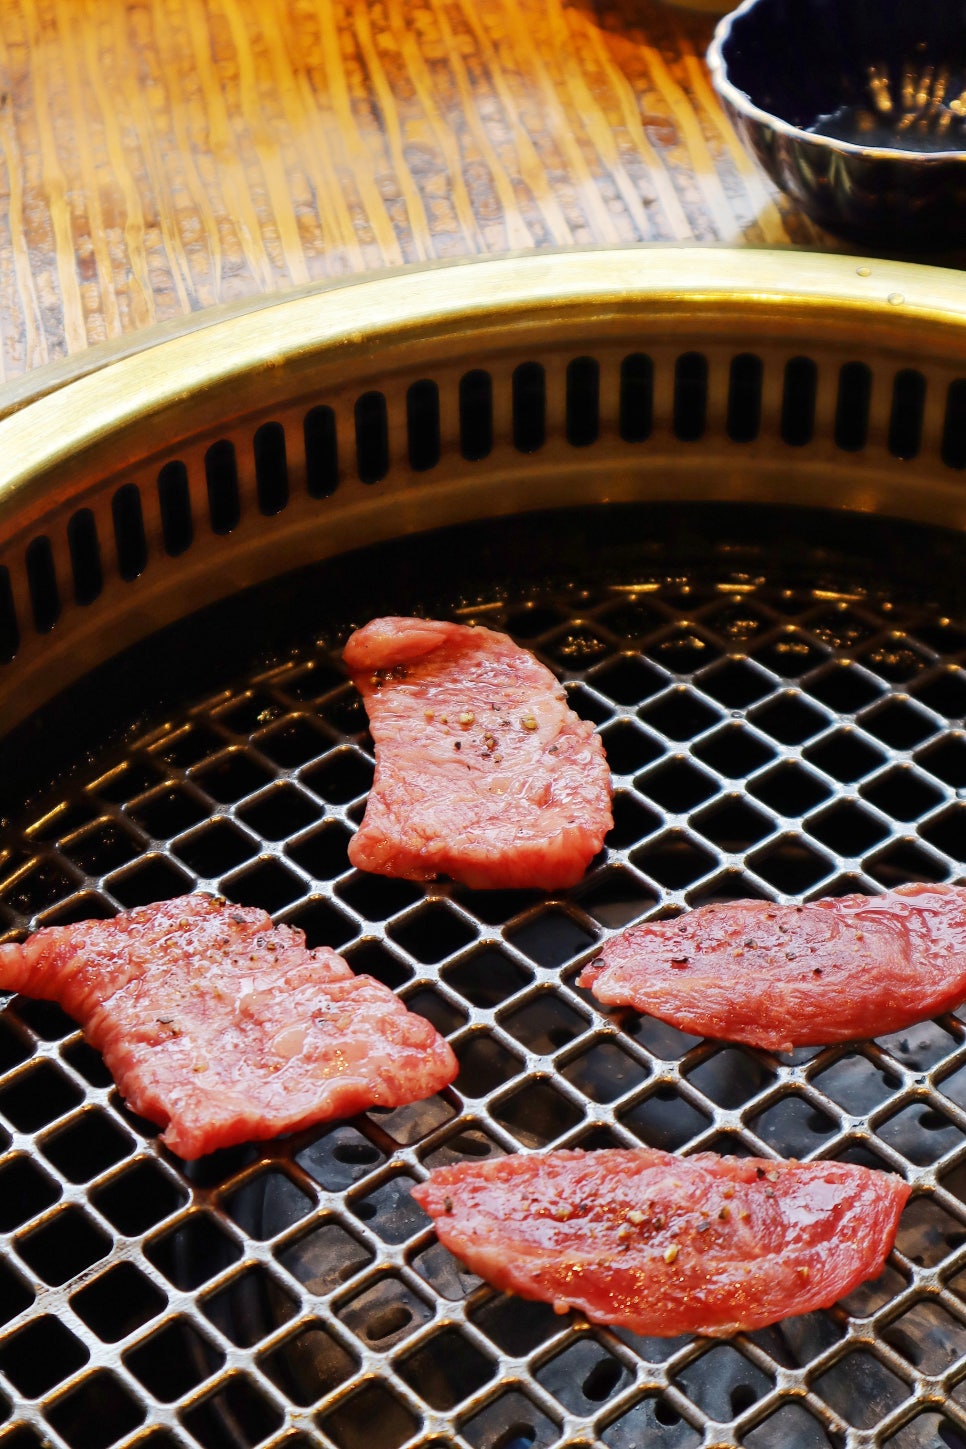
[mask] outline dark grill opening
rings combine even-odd
[[[119,575],[129,582],[136,578],[143,572],[147,562],[147,547],[140,491],[134,483],[122,485],[114,494],[112,500],[112,513]]]
[[[105,1449],[137,1428],[145,1419],[147,1410],[117,1377],[105,1370],[95,1370],[75,1388],[55,1400],[47,1410],[48,1421],[73,1449]]]
[[[41,1419],[73,1449],[102,1449],[138,1429],[145,1443],[195,1442],[203,1449],[245,1449],[281,1433],[286,1404],[339,1448],[449,1445],[457,1433],[474,1447],[698,1445],[720,1431],[754,1449],[851,1448],[867,1441],[955,1444],[966,1233],[964,1028],[957,1014],[881,1041],[779,1057],[687,1036],[652,1018],[601,1012],[574,979],[611,933],[638,919],[737,896],[790,898],[956,876],[961,868],[966,548],[958,539],[883,522],[724,510],[646,510],[504,521],[396,543],[271,586],[193,623],[169,657],[181,662],[208,639],[250,638],[251,657],[218,675],[219,655],[160,706],[142,707],[136,664],[119,666],[133,722],[115,738],[73,743],[89,711],[71,701],[62,764],[27,751],[16,800],[0,840],[0,919],[10,940],[41,923],[85,918],[203,885],[267,908],[387,984],[454,1039],[461,1076],[439,1099],[217,1154],[188,1170],[159,1145],[156,1129],[126,1112],[99,1059],[59,1008],[15,998],[0,1021],[0,1230],[12,1235],[8,1264],[0,1264],[0,1364],[13,1402],[3,1442],[26,1444]],[[683,1152],[707,1149],[861,1159],[906,1171],[919,1185],[884,1276],[834,1310],[721,1344],[637,1340],[487,1289],[440,1246],[409,1189],[433,1165],[555,1145],[594,1147],[643,1143]],[[617,782],[614,832],[582,882],[568,893],[474,891],[359,875],[346,856],[372,777],[372,741],[338,656],[348,626],[378,612],[436,613],[508,628],[559,671],[575,709],[600,729]],[[492,439],[492,388],[487,374],[465,374],[460,400],[462,445],[483,454]],[[624,359],[621,431],[650,429],[650,361]],[[753,358],[735,358],[729,402],[735,439],[752,429],[761,380]],[[227,443],[205,466],[215,522],[232,520],[234,457]],[[315,476],[320,491],[336,486],[334,420],[319,409]],[[930,561],[930,578],[912,587],[884,571],[897,543]],[[592,428],[593,375],[571,373],[574,441]],[[525,431],[542,418],[544,378],[523,374],[517,396]],[[706,406],[699,357],[679,378],[688,427]],[[178,537],[182,474],[172,466],[166,548]],[[949,1373],[952,1391],[921,1414],[916,1397]],[[809,1378],[807,1404],[779,1371],[801,1363]],[[839,408],[853,407],[866,379],[840,377]],[[846,1398],[857,1375],[868,1388],[868,1406]],[[839,446],[857,442],[860,427],[843,421]],[[861,1326],[861,1354],[844,1329],[852,1314]],[[498,580],[482,559],[508,561]]]
[[[414,471],[424,471],[437,465],[440,457],[440,410],[438,385],[432,379],[425,379],[410,385],[406,396],[409,461]]]
[[[733,358],[730,366],[727,419],[726,425],[728,437],[734,442],[745,443],[752,441],[759,435],[762,400],[763,362],[757,355],[745,353]]]
[[[270,422],[262,425],[256,430],[253,440],[253,451],[259,511],[266,516],[271,516],[283,510],[288,501],[288,478],[284,427],[280,423]]]
[[[240,503],[237,462],[234,446],[227,440],[220,440],[210,446],[205,455],[205,467],[210,523],[213,532],[217,534],[229,534],[236,528],[240,520]]]
[[[653,387],[654,369],[652,359],[644,354],[631,354],[622,361],[620,374],[619,423],[620,436],[625,442],[644,442],[650,436],[653,425]]]
[[[6,566],[0,566],[0,661],[8,662],[14,658],[19,648],[20,637],[9,572]]]
[[[305,457],[307,491],[312,498],[323,498],[331,496],[337,490],[339,478],[337,426],[334,410],[327,405],[319,405],[306,412],[303,424],[303,438]]]
[[[493,445],[493,390],[491,374],[481,369],[475,369],[463,375],[460,380],[459,390],[460,449],[462,457],[469,461],[478,461],[489,455]]]
[[[186,1429],[204,1449],[226,1449],[232,1445],[242,1445],[246,1449],[261,1442],[281,1427],[283,1416],[275,1401],[242,1374],[236,1373],[222,1381],[218,1389],[198,1404],[182,1412],[180,1416]]]
[[[414,1434],[418,1427],[418,1418],[399,1397],[383,1384],[371,1382],[319,1419],[320,1427],[340,1449],[395,1449]]]
[[[71,1297],[71,1305],[74,1311],[100,1339],[106,1342],[116,1342],[160,1314],[167,1305],[167,1295],[131,1263],[122,1263],[99,1275]]]
[[[68,524],[67,534],[74,585],[74,597],[78,604],[91,604],[99,595],[102,588],[102,572],[98,534],[93,513],[88,509],[81,509],[73,514]]]
[[[707,359],[704,355],[696,352],[689,352],[679,357],[675,363],[674,384],[673,426],[675,436],[682,441],[696,441],[702,437],[706,427],[708,377],[709,371]]]
[[[176,1317],[169,1320],[161,1330],[147,1337],[136,1350],[125,1355],[125,1365],[153,1396],[162,1403],[170,1403],[180,1398],[200,1383],[223,1364],[225,1355],[210,1344],[194,1327],[189,1319]]]
[[[372,390],[362,395],[356,402],[354,411],[356,440],[356,460],[358,476],[363,483],[370,484],[380,481],[389,470],[389,441],[387,401],[383,393]]]
[[[162,467],[158,476],[158,492],[165,551],[169,556],[176,557],[185,552],[193,543],[193,528],[189,482],[186,464],[179,460],[173,460]]]
[[[811,441],[814,431],[815,411],[818,383],[818,367],[812,359],[805,357],[797,357],[789,360],[785,368],[780,430],[783,441],[793,446],[804,446]]]
[[[520,364],[514,371],[512,379],[513,441],[516,450],[523,453],[535,452],[543,446],[546,434],[546,380],[544,368],[538,362]]]
[[[596,359],[589,357],[571,359],[566,371],[566,434],[568,442],[574,446],[587,446],[596,441],[599,433],[600,369]]]
[[[859,451],[866,446],[868,435],[869,411],[872,393],[872,373],[867,364],[855,361],[843,364],[840,370],[834,429],[834,437],[837,447],[847,451]]]
[[[948,466],[960,469],[966,467],[966,379],[957,379],[950,384],[947,394],[946,410],[941,448],[942,461]]]
[[[89,1354],[83,1343],[72,1334],[54,1316],[40,1316],[6,1340],[0,1353],[0,1368],[18,1391],[31,1398],[39,1398],[62,1380],[72,1375],[88,1361]]]
[[[42,1225],[20,1237],[16,1245],[19,1256],[47,1285],[56,1286],[66,1283],[96,1262],[106,1257],[113,1247],[112,1238],[81,1207],[67,1206],[48,1218]]]
[[[888,442],[889,451],[897,457],[907,459],[915,458],[920,451],[926,395],[926,382],[924,376],[915,369],[904,369],[897,373],[894,380],[892,409],[890,419]]]
[[[26,551],[26,568],[35,628],[41,633],[50,632],[60,615],[61,605],[51,544],[48,537],[41,535],[32,540]]]

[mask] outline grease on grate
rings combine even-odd
[[[649,1018],[609,1019],[573,981],[606,933],[644,915],[736,896],[800,897],[959,877],[966,859],[966,631],[937,612],[894,600],[743,582],[739,589],[707,573],[660,584],[548,591],[478,610],[475,616],[514,634],[562,675],[573,707],[600,728],[616,781],[615,831],[583,882],[562,898],[385,881],[352,872],[345,851],[373,772],[365,720],[332,652],[289,658],[138,737],[3,841],[0,919],[6,932],[91,916],[201,886],[265,908],[387,983],[452,1039],[462,1067],[454,1089],[427,1102],[203,1160],[187,1175],[122,1103],[97,1058],[58,1009],[18,999],[0,1018],[0,1419],[0,1443],[103,1449],[140,1430],[155,1446],[331,1443],[338,1449],[395,1449],[405,1443],[503,1449],[600,1442],[614,1449],[741,1443],[755,1449],[881,1444],[903,1449],[966,1444],[966,1035],[957,1015],[853,1048],[804,1049],[782,1058],[693,1038]],[[407,1188],[432,1166],[532,1147],[636,1145],[839,1158],[902,1171],[917,1184],[886,1272],[838,1307],[727,1342],[638,1340],[492,1293],[441,1248]]]

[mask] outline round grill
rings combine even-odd
[[[3,1445],[102,1449],[129,1441],[219,1449],[256,1445],[502,1449],[602,1443],[614,1449],[966,1446],[966,1031],[956,1015],[881,1040],[779,1056],[688,1037],[649,1018],[606,1016],[573,981],[608,933],[638,918],[728,897],[799,898],[959,876],[966,853],[966,615],[958,603],[964,543],[903,525],[778,515],[757,542],[746,511],[649,509],[488,524],[370,550],[328,571],[236,601],[234,637],[250,657],[230,682],[218,677],[225,608],[190,627],[212,677],[145,704],[135,676],[114,668],[113,696],[130,700],[127,734],[87,758],[76,697],[53,717],[63,753],[56,784],[4,828],[0,910],[7,939],[40,925],[96,916],[200,887],[264,907],[391,986],[450,1037],[462,1066],[454,1088],[426,1102],[211,1156],[187,1172],[125,1108],[98,1058],[59,1009],[17,998],[0,1017],[0,1408]],[[848,1160],[899,1171],[916,1184],[885,1274],[835,1308],[730,1340],[644,1340],[491,1291],[439,1246],[408,1188],[438,1164],[538,1147],[636,1145]],[[560,674],[573,707],[599,727],[615,778],[615,831],[579,888],[558,898],[384,880],[350,870],[345,851],[373,773],[365,716],[338,660],[346,630],[386,604],[398,611],[434,612],[507,630]],[[878,577],[880,559],[910,546],[930,563],[930,595]],[[286,650],[248,632],[254,616],[276,618]],[[153,653],[150,675],[183,657],[177,634]]]

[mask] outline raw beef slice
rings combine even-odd
[[[899,1176],[839,1162],[784,1162],[700,1154],[682,1159],[655,1149],[555,1151],[438,1168],[412,1194],[434,1220],[438,1237],[450,1251],[495,1288],[549,1302],[561,1313],[576,1307],[594,1322],[623,1327],[645,1336],[722,1335],[757,1328],[831,1304],[881,1271],[911,1189]]]
[[[40,929],[21,944],[0,945],[0,988],[57,1002],[81,1024],[90,1043],[101,1053],[118,1087],[134,1111],[165,1128],[161,1140],[186,1160],[237,1142],[265,1138],[374,1106],[394,1106],[428,1097],[452,1081],[458,1069],[454,1054],[430,1023],[408,1011],[389,989],[368,976],[355,976],[346,962],[328,948],[306,949],[302,931],[273,924],[266,913],[197,894],[132,910],[111,919]]]
[[[350,859],[359,869],[423,881],[445,874],[472,887],[561,889],[579,881],[612,824],[610,777],[602,746],[591,725],[569,710],[564,691],[552,673],[505,635],[485,628],[407,618],[374,619],[350,637],[343,656],[365,701],[376,752],[376,771],[363,822],[349,847]]]
[[[578,979],[606,1006],[629,1006],[660,1018],[686,1032],[778,1050],[887,1034],[958,1006],[966,997],[966,889],[947,885],[906,885],[877,896],[853,895],[788,906],[755,900],[706,905],[673,919],[641,923],[614,937]]]

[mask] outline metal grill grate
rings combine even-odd
[[[153,1447],[331,1444],[338,1449],[395,1449],[404,1444],[500,1449],[602,1443],[613,1449],[739,1444],[759,1449],[878,1444],[907,1449],[966,1446],[966,1030],[956,1015],[859,1047],[800,1050],[787,1058],[694,1039],[648,1018],[607,1018],[572,982],[607,932],[641,916],[729,896],[796,897],[958,877],[966,860],[966,622],[902,593],[858,587],[829,546],[814,551],[816,585],[747,549],[737,569],[723,540],[707,555],[641,570],[613,560],[596,584],[499,585],[481,575],[450,595],[449,612],[507,629],[561,674],[574,708],[599,726],[616,780],[616,825],[605,852],[575,891],[559,898],[388,881],[350,871],[345,850],[373,772],[364,715],[332,649],[299,650],[131,735],[4,832],[0,911],[8,937],[38,925],[95,916],[201,886],[265,908],[387,983],[451,1037],[462,1067],[455,1088],[428,1102],[213,1156],[187,1172],[124,1107],[98,1058],[59,1009],[17,998],[0,1018],[0,1445],[104,1449],[145,1435]],[[886,1272],[838,1307],[726,1342],[641,1340],[491,1292],[441,1248],[407,1190],[432,1165],[551,1145],[594,1147],[643,1143],[665,1148],[847,1158],[904,1172],[917,1184]]]

